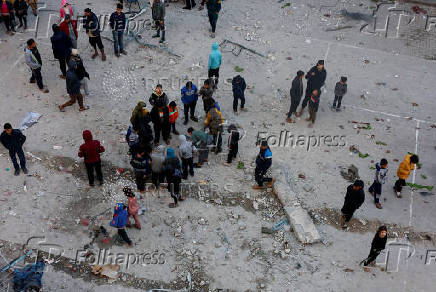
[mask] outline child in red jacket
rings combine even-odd
[[[85,143],[80,146],[78,156],[84,158],[84,160],[87,172],[89,183],[90,186],[94,186],[94,168],[97,175],[97,179],[102,186],[103,182],[103,177],[101,167],[100,153],[106,152],[105,150],[98,140],[93,140],[92,134],[88,129],[83,132],[83,138]]]
[[[124,187],[123,190],[124,194],[128,197],[128,214],[126,227],[131,227],[130,218],[132,215],[135,221],[135,227],[140,230],[141,228],[140,224],[138,210],[139,212],[139,207],[136,196],[135,195],[130,187]]]
[[[176,121],[178,117],[178,109],[176,103],[173,101],[171,101],[168,107],[169,111],[169,119],[171,130],[171,132],[175,134],[175,135],[179,135],[179,132],[176,130],[175,125]]]

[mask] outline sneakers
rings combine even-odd
[[[191,117],[191,120],[195,122],[198,122],[198,118],[194,117]]]
[[[382,209],[382,205],[379,203],[374,204],[376,205],[376,208],[381,209]]]
[[[125,50],[121,50],[121,54],[126,55],[127,55],[127,52]]]
[[[161,39],[160,39],[159,43],[164,43],[165,41],[165,39],[163,38]]]
[[[211,32],[210,35],[211,38],[215,38],[215,33]]]
[[[18,176],[20,173],[20,169],[16,169],[14,173],[15,176]]]
[[[40,89],[40,91],[44,93],[49,93],[49,90],[46,88]]]
[[[161,36],[159,35],[161,34],[157,33],[153,35],[152,38],[157,38]]]
[[[401,192],[396,192],[396,194],[397,198],[401,198],[402,197]]]
[[[28,172],[27,168],[22,168],[23,173],[26,175],[28,174]]]
[[[179,135],[180,134],[176,129],[173,133],[176,135]]]
[[[188,120],[186,120],[182,123],[185,125],[189,124],[188,123]]]
[[[120,53],[116,52],[115,51],[115,56],[119,58],[120,57]]]

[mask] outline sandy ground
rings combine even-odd
[[[419,154],[422,165],[408,180],[417,184],[436,185],[435,145],[436,133],[432,87],[435,81],[436,29],[425,30],[425,17],[421,13],[408,25],[400,25],[399,38],[392,38],[396,31],[388,30],[388,38],[363,26],[369,19],[376,4],[369,1],[306,1],[278,2],[225,0],[218,24],[216,42],[228,39],[239,42],[264,54],[266,58],[242,51],[238,57],[231,53],[231,47],[223,48],[223,64],[220,71],[220,86],[216,95],[226,122],[239,124],[247,134],[240,143],[238,160],[243,161],[246,169],[223,166],[225,155],[212,156],[207,166],[197,170],[185,202],[177,209],[168,209],[167,205],[171,200],[167,192],[148,192],[140,202],[146,212],[141,216],[142,230],[127,230],[135,245],[130,249],[115,244],[102,245],[100,235],[91,243],[95,229],[102,225],[113,235],[115,231],[109,225],[113,203],[126,200],[120,191],[124,185],[134,186],[130,171],[127,145],[120,133],[126,130],[132,109],[138,100],[146,101],[156,83],[161,82],[170,99],[180,103],[179,88],[189,79],[198,84],[207,74],[207,58],[212,41],[207,33],[208,23],[205,11],[182,11],[182,3],[172,3],[167,9],[167,47],[183,57],[178,58],[157,50],[142,48],[134,40],[127,45],[128,56],[114,57],[111,43],[104,39],[108,60],[90,59],[91,51],[84,33],[79,37],[79,49],[91,78],[89,85],[92,94],[85,99],[90,109],[79,114],[77,104],[60,113],[56,107],[67,100],[65,82],[59,79],[59,67],[53,57],[46,29],[56,19],[48,14],[57,14],[58,3],[50,0],[40,14],[37,40],[43,61],[43,79],[51,93],[42,95],[33,84],[28,84],[29,73],[22,54],[25,40],[36,35],[34,31],[21,32],[12,37],[5,35],[3,25],[0,32],[0,78],[1,120],[18,126],[27,111],[37,112],[42,115],[38,123],[23,132],[27,137],[25,147],[30,175],[14,177],[6,150],[0,151],[0,197],[1,251],[9,261],[19,255],[21,245],[33,236],[42,236],[46,239],[33,239],[29,245],[36,250],[62,249],[63,259],[47,267],[43,279],[44,291],[136,291],[155,288],[183,289],[188,286],[187,275],[191,274],[194,291],[345,291],[431,291],[434,281],[436,262],[426,265],[430,249],[435,249],[436,195],[422,196],[419,191],[405,187],[402,200],[395,198],[392,188],[398,165],[408,151]],[[303,146],[272,145],[274,171],[282,171],[304,207],[309,211],[322,237],[322,243],[307,246],[301,245],[287,225],[273,234],[261,234],[261,227],[271,227],[285,218],[283,210],[271,191],[257,192],[252,190],[256,138],[260,135],[280,137],[280,134],[311,137]],[[284,119],[289,107],[289,87],[297,70],[309,70],[319,58],[326,61],[327,78],[315,127],[310,130],[303,118],[295,124],[285,124]],[[340,175],[341,168],[354,164],[368,187],[375,173],[370,167],[384,157],[389,160],[389,179],[383,190],[381,210],[376,209],[370,195],[356,213],[349,230],[345,232],[337,225],[347,182]],[[88,264],[73,266],[77,253],[85,247],[97,254],[100,248],[120,254],[136,254],[157,252],[165,258],[164,264],[132,264],[128,268],[122,265],[120,279],[110,284],[92,275]],[[106,185],[89,189],[83,164],[77,156],[83,129],[90,129],[107,149],[102,157]],[[387,253],[379,257],[379,266],[366,273],[358,265],[367,255],[374,232],[381,223],[390,226],[389,240],[414,253],[407,260],[403,251],[397,264],[391,260],[383,265]],[[226,80],[236,75],[235,66],[243,68],[242,76],[247,80],[247,112],[233,114],[231,86]],[[341,113],[330,112],[334,86],[342,75],[348,76],[348,92],[343,101],[345,109]],[[89,6],[98,14],[110,14],[115,3],[77,1],[74,5],[77,12]],[[344,135],[345,146],[306,145],[327,135]],[[356,129],[353,121],[371,123],[371,130]],[[353,144],[369,157],[361,158],[348,150]],[[179,117],[178,130],[183,134],[189,126],[202,127],[192,122],[183,127]],[[390,259],[399,255],[398,245],[389,246]],[[152,30],[144,30],[141,37],[151,43]],[[387,15],[385,7],[380,7],[379,19]],[[90,226],[80,225],[81,218],[88,218]],[[139,20],[148,20],[151,14],[148,10]],[[29,27],[33,27],[36,18],[29,16]],[[204,115],[200,101],[196,115]],[[398,6],[400,10],[411,11],[409,6]],[[436,11],[427,7],[429,16]],[[178,141],[173,138],[172,145],[177,147]],[[117,168],[127,169],[120,175]]]

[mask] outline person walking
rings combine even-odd
[[[151,37],[155,38],[159,38],[160,37],[160,33],[162,30],[162,35],[160,40],[159,43],[163,43],[165,40],[165,25],[164,21],[165,17],[165,4],[164,2],[159,0],[155,0],[152,7],[152,17],[154,21],[157,28],[156,34]]]
[[[319,91],[315,89],[312,94],[309,100],[309,117],[305,120],[310,122],[308,126],[310,128],[312,128],[314,124],[316,119],[316,115],[319,107],[320,100]]]
[[[106,54],[105,56],[104,46],[101,39],[100,32],[100,26],[99,21],[96,15],[92,12],[90,8],[86,8],[84,11],[85,18],[84,21],[84,27],[89,37],[89,42],[93,48],[95,53],[91,56],[92,60],[98,56],[97,45],[100,50],[102,55],[102,61],[106,61]]]
[[[370,187],[368,191],[373,195],[375,204],[377,209],[382,209],[381,203],[380,202],[380,198],[382,190],[382,185],[386,182],[387,178],[388,170],[388,161],[384,158],[382,159],[381,159],[380,163],[377,163],[375,167],[376,167],[375,178],[373,183]]]
[[[38,0],[28,0],[28,3],[29,5],[32,9],[33,15],[36,16],[37,16],[37,8]]]
[[[52,47],[54,58],[58,60],[60,68],[62,75],[58,76],[62,79],[66,79],[66,67],[71,55],[72,45],[71,39],[63,32],[62,32],[57,24],[52,24],[53,35],[51,38]]]
[[[209,56],[208,69],[208,78],[211,79],[212,83],[212,89],[215,90],[217,89],[217,85],[219,80],[219,72],[220,66],[222,62],[222,55],[219,49],[219,44],[216,42],[212,44],[212,51]]]
[[[112,32],[114,43],[114,52],[117,57],[120,57],[120,53],[126,55],[127,55],[127,53],[124,49],[123,36],[126,25],[126,19],[125,15],[122,11],[123,9],[123,5],[119,3],[117,5],[116,11],[111,14],[109,22]]]
[[[14,8],[11,2],[10,2],[6,0],[2,0],[0,4],[0,12],[1,18],[5,25],[7,34],[12,35],[14,34],[14,30],[13,21],[12,19],[14,14]]]
[[[169,204],[169,208],[174,208],[178,206],[178,202],[184,200],[180,193],[180,185],[182,177],[181,166],[180,160],[176,157],[174,149],[171,147],[167,147],[167,154],[164,165],[164,173],[165,171],[168,186],[167,187],[170,194],[174,201],[174,202]]]
[[[206,7],[207,7],[209,22],[211,26],[210,32],[210,36],[211,38],[215,38],[216,26],[219,14],[219,13],[221,9],[222,0],[207,0]]]
[[[85,108],[83,101],[83,97],[80,91],[81,83],[79,78],[76,72],[76,63],[73,61],[75,60],[71,60],[67,63],[69,68],[66,74],[66,84],[67,92],[70,96],[70,100],[62,105],[59,106],[59,110],[63,112],[65,111],[65,107],[73,105],[76,101],[76,99],[79,105],[79,111],[83,111],[89,109],[88,105]]]
[[[342,215],[343,213],[342,220],[343,218],[342,227],[346,229],[348,223],[357,209],[359,209],[364,202],[365,198],[364,189],[364,182],[361,180],[356,180],[353,185],[348,185],[343,207],[341,208]]]
[[[380,226],[377,231],[372,241],[371,246],[370,252],[367,258],[360,263],[360,265],[364,265],[365,269],[368,273],[369,269],[368,266],[373,264],[378,256],[381,252],[383,250],[386,248],[387,238],[387,227],[385,226]]]
[[[110,223],[110,226],[117,228],[118,234],[124,242],[126,242],[129,247],[132,247],[132,242],[128,236],[125,229],[128,219],[128,215],[127,206],[122,203],[117,203],[115,207],[114,208],[114,214],[112,219]]]
[[[75,62],[76,66],[75,67],[75,71],[80,81],[80,85],[81,89],[83,89],[85,95],[88,96],[89,94],[88,84],[86,79],[90,80],[90,77],[84,66],[83,62],[79,54],[77,49],[72,49],[71,60]]]
[[[179,135],[180,146],[179,147],[179,155],[182,161],[182,173],[183,177],[182,177],[185,181],[188,177],[188,171],[189,169],[189,175],[194,176],[193,154],[193,152],[197,152],[197,151],[196,147],[192,145],[192,142],[188,141],[187,140],[185,135]]]
[[[404,186],[406,186],[406,181],[405,181],[409,176],[411,171],[415,169],[415,165],[420,162],[419,161],[419,157],[417,155],[413,154],[407,154],[404,159],[399,166],[397,172],[398,179],[395,183],[394,190],[398,199],[402,197],[401,193],[403,185]]]
[[[4,130],[0,136],[0,140],[3,146],[9,151],[9,155],[12,162],[15,170],[14,175],[17,176],[20,174],[20,167],[24,174],[28,174],[28,171],[26,167],[26,161],[24,153],[22,147],[26,140],[26,136],[22,134],[21,130],[13,129],[10,123],[4,123]],[[21,163],[19,165],[17,161],[16,157],[17,155]]]
[[[68,0],[62,0],[61,2],[60,11],[59,9],[60,14],[60,18],[63,22],[67,16],[68,15],[71,19],[74,15],[74,11],[72,6],[69,2],[68,4]]]
[[[332,106],[332,110],[341,111],[341,102],[343,97],[347,92],[347,77],[342,76],[340,81],[336,83],[335,89],[334,94],[335,92],[335,96],[334,101]]]
[[[245,80],[242,76],[238,75],[232,79],[233,103],[233,110],[236,114],[238,106],[238,101],[240,98],[241,102],[240,107],[241,111],[244,110],[245,102],[245,94],[246,84]]]
[[[101,166],[101,161],[100,154],[106,151],[105,149],[98,140],[94,140],[91,131],[85,129],[82,134],[85,143],[80,146],[78,154],[79,157],[84,158],[85,167],[86,167],[89,184],[92,188],[94,185],[94,169],[100,185],[103,185],[103,176]]]
[[[188,122],[189,114],[191,119],[191,120],[195,122],[198,122],[198,120],[195,116],[195,111],[196,105],[198,98],[198,91],[196,85],[194,84],[190,81],[188,81],[185,86],[181,89],[181,99],[183,103],[184,107],[184,115],[185,119],[183,124],[186,125]]]
[[[289,123],[295,123],[295,121],[291,119],[293,114],[295,115],[303,94],[303,82],[302,80],[305,76],[303,71],[299,70],[297,74],[292,83],[291,89],[290,90],[291,104],[287,117],[286,121]]]
[[[70,15],[66,13],[64,20],[59,25],[60,30],[66,34],[70,39],[72,44],[73,49],[77,49],[77,41],[78,37],[77,26],[77,22],[76,20],[72,20]]]
[[[215,146],[215,153],[217,154],[221,152],[222,150],[222,129],[223,122],[224,122],[220,111],[213,105],[209,110],[207,114],[205,123],[205,127],[208,127],[210,133],[213,137],[213,142],[212,142]]]
[[[268,183],[268,187],[272,187],[275,180],[269,177],[265,177],[266,173],[272,164],[272,153],[270,149],[266,140],[262,140],[260,144],[260,149],[259,153],[256,158],[255,178],[257,185],[252,188],[255,189],[261,189],[265,188],[264,185],[265,182]]]
[[[23,26],[24,24],[24,30],[28,29],[27,28],[27,17],[28,5],[26,1],[27,0],[15,0],[14,4],[14,8],[15,14],[19,20],[20,24],[18,27],[19,28]]]
[[[307,83],[305,97],[302,103],[300,112],[296,115],[299,117],[304,113],[304,109],[309,101],[314,90],[318,90],[319,95],[321,95],[321,87],[324,86],[327,74],[327,73],[324,67],[324,60],[319,60],[316,66],[312,67],[309,71],[305,76],[306,80],[307,78]]]
[[[137,152],[133,157],[130,163],[134,170],[135,178],[136,183],[138,192],[142,193],[145,192],[145,184],[147,179],[151,172],[150,159],[148,154],[146,150],[143,146],[140,146],[137,151]]]
[[[140,230],[141,230],[141,226],[139,218],[139,207],[137,198],[134,193],[132,189],[129,187],[124,187],[123,189],[123,193],[127,196],[128,200],[127,210],[128,212],[126,227],[131,227],[130,219],[131,215],[134,219],[135,221],[135,227]]]
[[[38,50],[36,42],[32,39],[27,40],[27,45],[24,50],[25,52],[25,59],[26,63],[31,70],[32,74],[29,82],[32,83],[37,83],[39,90],[43,92],[43,93],[47,93],[50,91],[46,88],[44,88],[42,77],[41,73],[42,61],[40,54]]]

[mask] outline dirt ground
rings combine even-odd
[[[53,58],[48,29],[57,19],[60,2],[50,0],[40,6],[38,22],[29,10],[29,30],[8,37],[0,23],[0,123],[10,122],[17,128],[28,111],[42,114],[38,122],[22,132],[28,137],[24,146],[30,175],[13,176],[13,169],[6,149],[0,148],[0,237],[1,267],[30,249],[34,252],[26,261],[39,257],[56,259],[48,262],[43,278],[43,291],[139,291],[157,289],[211,291],[432,291],[436,274],[436,199],[435,192],[404,187],[402,199],[397,199],[392,191],[398,165],[409,151],[418,154],[422,164],[407,181],[433,187],[436,183],[436,125],[434,95],[436,44],[435,7],[419,6],[427,12],[414,13],[411,4],[402,3],[377,6],[377,1],[302,0],[288,1],[223,1],[215,41],[209,37],[207,11],[183,10],[183,2],[170,3],[166,12],[167,41],[163,50],[140,45],[133,39],[125,47],[129,55],[115,58],[111,41],[104,38],[108,61],[90,58],[92,53],[85,32],[79,32],[78,48],[91,78],[89,85],[92,94],[84,100],[91,109],[79,113],[77,104],[60,113],[57,106],[67,100],[65,81],[61,80],[57,61]],[[121,191],[124,186],[135,186],[123,133],[127,130],[131,113],[138,100],[147,101],[156,83],[161,83],[170,100],[178,102],[181,117],[180,89],[189,79],[198,85],[207,77],[208,54],[214,41],[221,43],[225,38],[260,52],[264,57],[228,45],[221,47],[223,55],[219,87],[215,95],[227,124],[236,122],[245,134],[239,145],[239,155],[231,167],[224,166],[228,136],[224,135],[224,154],[209,156],[209,162],[186,181],[183,189],[186,199],[176,210],[166,207],[172,200],[165,189],[147,191],[140,200],[142,229],[127,229],[135,245],[130,249],[118,243],[115,229],[109,226],[114,203],[127,201]],[[272,189],[254,191],[254,160],[258,152],[256,141],[259,136],[291,138],[271,146],[273,156],[272,175],[282,175],[312,219],[321,236],[321,242],[311,245],[301,244],[286,221],[286,214]],[[320,59],[324,59],[327,75],[315,126],[308,129],[305,115],[294,124],[284,123],[290,105],[289,88],[297,70],[307,71]],[[86,128],[107,148],[102,156],[105,185],[89,188],[83,163],[76,155]],[[339,226],[340,211],[348,182],[339,173],[353,163],[365,185],[366,199],[345,231]],[[77,262],[80,254],[98,255],[102,250],[133,257],[127,266],[123,260],[116,280],[101,278],[91,273],[93,262]],[[43,62],[42,76],[51,93],[42,94],[28,80],[30,74],[24,61],[23,48],[27,38],[36,38]],[[359,264],[368,254],[374,233],[380,225],[388,225],[388,248],[378,257],[377,266],[366,273]],[[374,178],[374,166],[382,157],[389,160],[389,177],[381,195],[382,210],[376,209],[367,188]],[[232,108],[231,78],[241,73],[247,83],[247,111],[234,114]],[[343,101],[344,109],[339,113],[330,111],[335,84],[341,76],[348,76],[348,92]],[[77,15],[88,6],[99,16],[113,13],[116,1],[73,2]],[[134,20],[146,26],[140,33],[141,41],[157,45],[157,39],[151,39],[150,8]],[[184,125],[180,116],[176,127],[183,135],[189,127],[202,128],[202,122]],[[343,145],[329,146],[324,136],[343,136]],[[0,289],[12,291],[7,285],[11,275],[2,273]],[[135,255],[158,255],[157,262],[138,260]],[[200,100],[195,113],[201,121],[205,119]],[[352,145],[368,156],[363,158],[349,151]],[[294,138],[302,135],[304,143],[296,146]],[[173,134],[171,145],[177,148],[179,141]],[[389,25],[384,31],[382,24],[389,14]],[[101,33],[110,39],[111,33],[107,29]],[[108,231],[107,237],[101,230],[100,225]],[[236,167],[240,160],[245,167]]]

